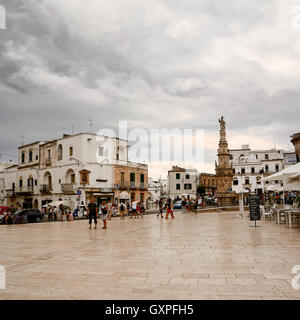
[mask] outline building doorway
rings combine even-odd
[[[26,209],[32,209],[33,207],[33,199],[31,198],[25,198],[23,204],[23,208]]]
[[[135,193],[131,193],[131,203],[135,201]]]

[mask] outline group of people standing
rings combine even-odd
[[[88,207],[89,228],[91,229],[92,223],[94,220],[95,228],[96,230],[97,226],[97,219],[99,215],[103,223],[103,229],[107,229],[107,220],[111,219],[110,209],[111,207],[110,203],[107,203],[103,200],[99,206],[95,203],[95,199],[91,199],[90,203]],[[125,219],[126,214],[130,219],[137,218],[141,215],[142,219],[145,212],[145,206],[143,202],[139,202],[133,201],[130,206],[129,201],[125,202],[123,199],[119,205],[119,211],[121,220]],[[173,220],[174,218],[174,204],[171,198],[165,199],[167,200],[160,199],[158,203],[158,212],[157,217],[168,219],[170,215]],[[188,212],[186,213],[197,212],[198,206],[202,204],[202,199],[182,198],[181,203],[182,213]],[[163,214],[164,209],[166,213],[164,218]]]
[[[89,221],[89,229],[91,229],[92,223],[93,220],[95,225],[94,227],[96,230],[97,226],[97,220],[99,213],[103,223],[103,228],[101,229],[107,229],[108,210],[108,206],[106,202],[104,201],[103,200],[99,206],[95,203],[95,199],[93,198],[92,198],[88,206],[87,210],[87,214]]]
[[[87,208],[87,213],[89,220],[90,230],[93,220],[95,225],[94,227],[96,230],[97,226],[97,218],[100,217],[103,222],[103,229],[107,229],[107,220],[111,220],[112,211],[112,207],[111,203],[107,203],[103,200],[99,206],[95,203],[95,199],[92,198]],[[137,218],[141,215],[142,219],[145,212],[145,206],[143,202],[139,202],[133,201],[130,206],[129,202],[126,203],[122,200],[119,205],[119,211],[121,220],[124,220],[126,214],[131,217],[129,219],[135,218],[133,219]]]
[[[182,213],[189,213],[193,212],[197,213],[198,206],[202,204],[202,199],[196,199],[190,198],[186,199],[185,197],[181,199],[181,203]],[[158,211],[159,209],[157,216],[158,217],[164,218],[163,213],[164,208],[166,211],[166,215],[165,217],[167,220],[170,214],[173,220],[174,217],[173,212],[174,205],[173,202],[169,197],[166,201],[163,201],[163,199],[160,199],[158,203]]]
[[[42,214],[47,217],[48,217],[48,221],[73,221],[75,218],[74,213],[72,214],[70,209],[67,208],[62,205],[58,206],[51,206],[44,208],[42,208]]]
[[[159,211],[157,215],[157,217],[165,218],[163,216],[163,210],[166,209],[166,214],[165,219],[169,219],[168,218],[170,214],[172,219],[174,219],[175,218],[173,212],[174,204],[173,206],[173,202],[170,198],[164,203],[162,199],[159,200]]]
[[[140,215],[142,218],[145,212],[145,206],[143,202],[141,201],[139,202],[133,201],[130,206],[129,201],[126,203],[123,201],[121,201],[119,205],[120,218],[123,219],[125,219],[125,215],[130,216],[130,219],[134,218],[138,218]]]
[[[186,213],[185,212],[189,213],[193,212],[197,212],[198,205],[202,203],[199,202],[203,200],[201,199],[202,200],[190,198],[189,199],[183,198],[181,202],[182,209],[182,213]]]

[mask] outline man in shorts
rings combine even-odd
[[[98,209],[94,198],[92,198],[88,206],[88,210],[87,215],[89,219],[89,229],[91,229],[92,221],[94,218],[95,230],[97,227],[97,221]]]
[[[131,220],[134,215],[134,218],[136,218],[137,210],[137,204],[134,200],[132,203],[132,207]]]

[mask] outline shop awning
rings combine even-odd
[[[46,207],[50,206],[52,207],[54,206],[59,207],[57,206],[63,205],[67,203],[67,201],[52,201],[42,207]]]
[[[124,199],[122,200],[129,199],[130,199],[129,193],[125,191],[121,192],[119,195],[119,199]]]

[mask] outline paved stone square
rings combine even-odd
[[[7,290],[0,290],[0,299],[300,299],[300,290],[292,289],[291,280],[295,275],[291,273],[292,266],[300,264],[300,229],[289,229],[284,225],[278,225],[269,221],[258,221],[259,228],[249,227],[254,224],[246,218],[240,219],[237,212],[201,213],[194,215],[183,214],[179,212],[174,220],[161,220],[154,215],[148,215],[143,218],[121,221],[118,217],[109,222],[108,230],[88,230],[88,222],[84,220],[72,222],[58,222],[20,225],[0,226],[0,263],[7,269]]]

